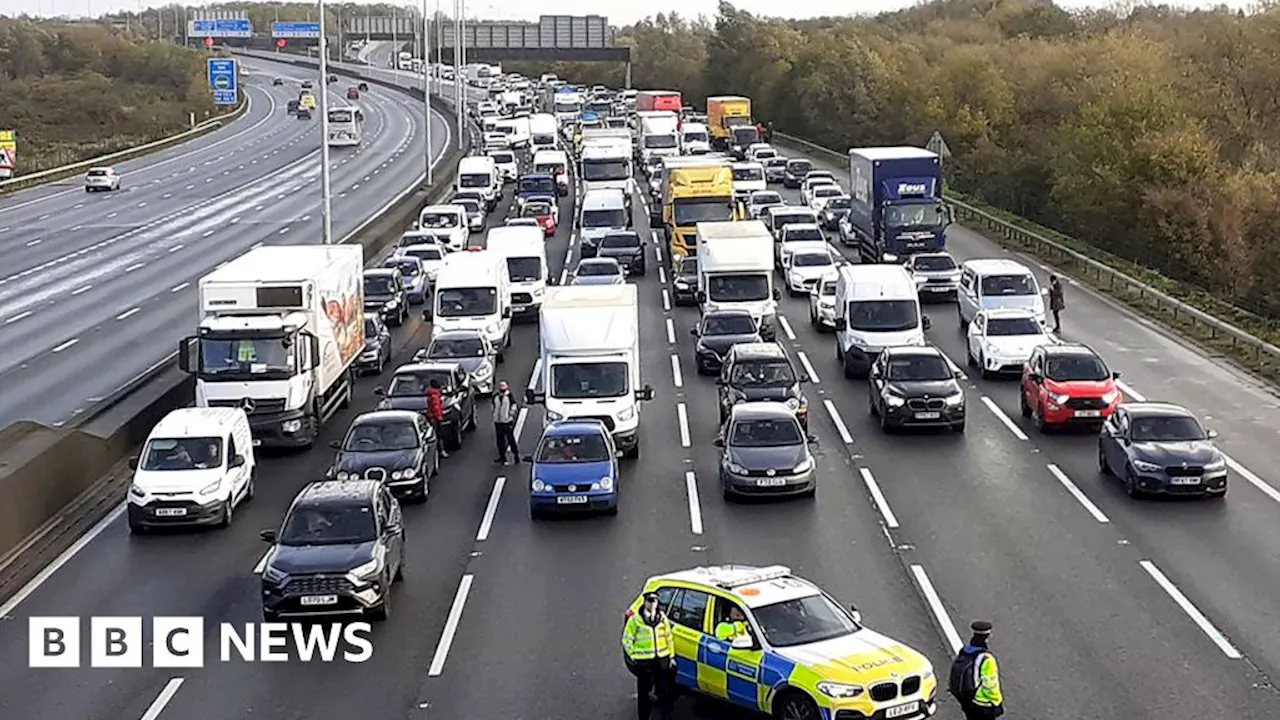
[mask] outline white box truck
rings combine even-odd
[[[700,222],[696,224],[699,271],[697,298],[704,312],[722,309],[742,309],[750,312],[760,328],[763,339],[772,340],[776,337],[777,302],[781,292],[773,286],[773,237],[760,220],[732,222]]]
[[[197,285],[201,317],[195,335],[185,339],[178,350],[181,369],[196,376],[195,397],[197,407],[243,407],[249,415],[255,442],[265,446],[310,447],[323,423],[350,401],[353,382],[352,365],[364,349],[363,247],[340,245],[260,246],[202,277]]]
[[[640,386],[639,330],[638,296],[635,284],[610,286],[561,286],[547,288],[540,315],[541,349],[537,387],[526,389],[525,398],[528,404],[541,403],[545,405],[547,422],[571,418],[591,418],[601,420],[610,431],[621,454],[635,459],[640,453],[639,420],[639,402],[653,400],[654,392],[650,385]]]
[[[584,194],[592,190],[612,188],[622,191],[628,208],[634,188],[630,135],[629,130],[603,128],[583,130],[579,173]]]
[[[648,111],[638,113],[640,128],[638,144],[642,162],[647,163],[650,156],[676,156],[680,154],[679,133],[679,118],[674,112],[660,111]]]

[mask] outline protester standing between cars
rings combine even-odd
[[[666,614],[659,607],[657,593],[650,592],[645,594],[640,612],[627,611],[627,617],[622,636],[622,644],[625,655],[632,665],[637,679],[637,707],[639,720],[649,720],[651,709],[650,692],[656,693],[661,720],[670,720],[674,702],[674,648],[671,624]]]
[[[989,641],[993,624],[985,621],[974,621],[971,625],[973,635],[968,643],[960,650],[951,667],[949,679],[949,692],[959,701],[966,720],[993,720],[1004,714],[1003,699],[995,656],[990,652]]]
[[[1049,304],[1054,320],[1054,326],[1053,331],[1060,334],[1060,313],[1065,307],[1064,291],[1059,277],[1055,275],[1050,275]]]
[[[513,457],[513,462],[518,464],[520,460],[518,446],[514,432],[518,408],[517,402],[506,381],[500,381],[492,399],[492,417],[494,425],[497,450],[496,462],[503,465],[507,465],[507,452],[510,451]]]
[[[436,437],[439,441],[442,426],[444,419],[444,408],[442,391],[438,380],[431,379],[427,391],[427,415],[434,428]],[[443,441],[439,443],[441,457],[448,457],[448,453],[443,449]]]
[[[771,143],[773,139],[774,131],[774,125],[773,121],[769,121],[767,124],[764,136],[764,142]]]

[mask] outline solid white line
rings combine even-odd
[[[71,296],[75,296],[88,291],[94,286],[91,285],[88,285],[80,287],[70,293]]]
[[[665,323],[666,326],[667,340],[669,344],[675,344],[676,340],[675,341],[674,326],[671,318],[666,318]]]
[[[0,618],[7,618],[25,600],[43,585],[51,577],[125,512],[127,504],[121,503],[111,512],[45,567],[31,580],[0,607]]]
[[[687,412],[685,403],[677,403],[677,411],[682,447],[687,448],[691,447]]]
[[[1070,479],[1057,465],[1051,463],[1047,465],[1049,471],[1086,510],[1100,523],[1109,523],[1109,519]]]
[[[182,290],[188,287],[190,283],[185,282],[171,288],[170,291],[172,293],[180,292]]]
[[[673,381],[676,388],[683,388],[683,381],[679,358],[677,354],[671,354],[671,363],[673,375]]]
[[[662,295],[663,307],[664,311],[670,311],[671,308],[668,290],[664,288],[662,291]]]
[[[691,524],[691,530],[696,535],[701,535],[703,532],[703,524],[699,498],[696,482],[696,477],[694,471],[686,471],[686,486]]]
[[[160,693],[147,709],[143,715],[141,720],[157,720],[167,705],[176,694],[183,683],[184,679],[180,677],[175,677],[170,679]]]
[[[823,403],[837,429],[842,441],[847,444],[852,444],[854,441],[846,425],[833,402],[829,399],[824,399]]]
[[[1212,640],[1229,659],[1240,659],[1244,656],[1175,585],[1151,561],[1143,560],[1138,563],[1165,591],[1206,635]]]
[[[31,316],[33,313],[33,311],[25,311],[8,318],[4,321],[6,325],[16,322]]]
[[[657,269],[659,278],[660,284],[666,284],[665,271],[660,265]]]
[[[787,319],[783,316],[778,316],[779,323],[789,340],[796,341],[796,336]]]
[[[263,554],[253,569],[253,574],[259,575],[263,572],[265,568],[271,553],[271,549],[267,549]]]
[[[1147,398],[1123,381],[1117,379],[1116,385],[1122,392],[1126,398],[1139,402],[1146,402]]]
[[[542,361],[540,357],[535,360],[526,388],[529,389],[536,389],[540,371],[542,366]]]
[[[58,353],[62,351],[71,347],[79,342],[79,338],[74,338],[57,346],[50,351],[54,353]]]
[[[1029,439],[1026,435],[1003,410],[998,407],[995,402],[986,396],[982,396],[981,399],[985,406],[1020,440],[1025,441]]]
[[[805,352],[799,351],[797,355],[810,379],[814,383],[821,383],[820,378],[811,364]]]
[[[562,272],[560,276],[559,284],[563,287],[566,283],[567,277],[567,267],[562,269]]]
[[[505,484],[505,476],[499,476],[496,479],[477,534],[476,539],[479,542],[486,541],[490,533],[493,522]]]
[[[910,569],[926,601],[940,626],[951,648],[953,653],[957,653],[963,646],[961,639],[934,586],[921,565],[913,564]]]
[[[462,577],[438,645],[429,668],[429,676],[435,677],[442,674],[447,656],[457,630],[473,580],[473,575],[467,574]]]
[[[121,321],[126,319],[139,312],[141,308],[135,307],[116,316],[116,321]]]
[[[898,520],[890,508],[879,486],[871,472],[866,468],[859,468],[859,472],[887,526],[891,529],[896,529],[900,527]]]
[[[517,420],[513,429],[513,435],[518,440],[521,435],[525,425],[528,413],[528,407],[522,407],[518,413]]]

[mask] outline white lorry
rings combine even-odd
[[[647,111],[638,113],[639,124],[638,147],[642,161],[646,163],[651,156],[666,157],[680,155],[679,130],[679,119],[676,113],[667,111]]]
[[[582,181],[583,193],[599,189],[616,189],[622,192],[628,208],[634,188],[630,133],[627,129],[600,128],[583,130],[579,175]]]
[[[494,252],[472,247],[467,252],[448,253],[437,275],[432,308],[424,312],[424,319],[432,321],[432,338],[444,331],[464,329],[482,331],[497,350],[499,363],[504,360],[504,349],[510,345],[510,329],[512,313],[508,274],[502,257]]]
[[[776,336],[777,301],[782,294],[773,285],[774,270],[773,237],[763,223],[757,220],[731,222],[697,222],[698,290],[696,296],[704,312],[723,309],[742,309],[751,313],[766,340],[773,340]]]
[[[639,330],[638,298],[636,285],[608,285],[548,287],[541,310],[541,352],[536,387],[527,389],[525,395],[527,404],[544,403],[547,422],[571,418],[589,418],[601,420],[612,434],[619,452],[633,459],[640,455],[639,402],[652,400],[655,392],[650,385],[640,386]]]
[[[197,407],[242,407],[248,413],[255,443],[267,446],[310,447],[323,423],[351,401],[354,363],[364,348],[363,248],[357,245],[265,246],[251,250],[200,279],[198,286],[200,317],[196,335],[185,339],[178,350],[181,369],[195,376],[195,403]]]

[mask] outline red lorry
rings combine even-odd
[[[648,90],[638,92],[636,96],[636,112],[653,111],[669,111],[679,114],[683,106],[681,94],[677,91],[663,90]]]

